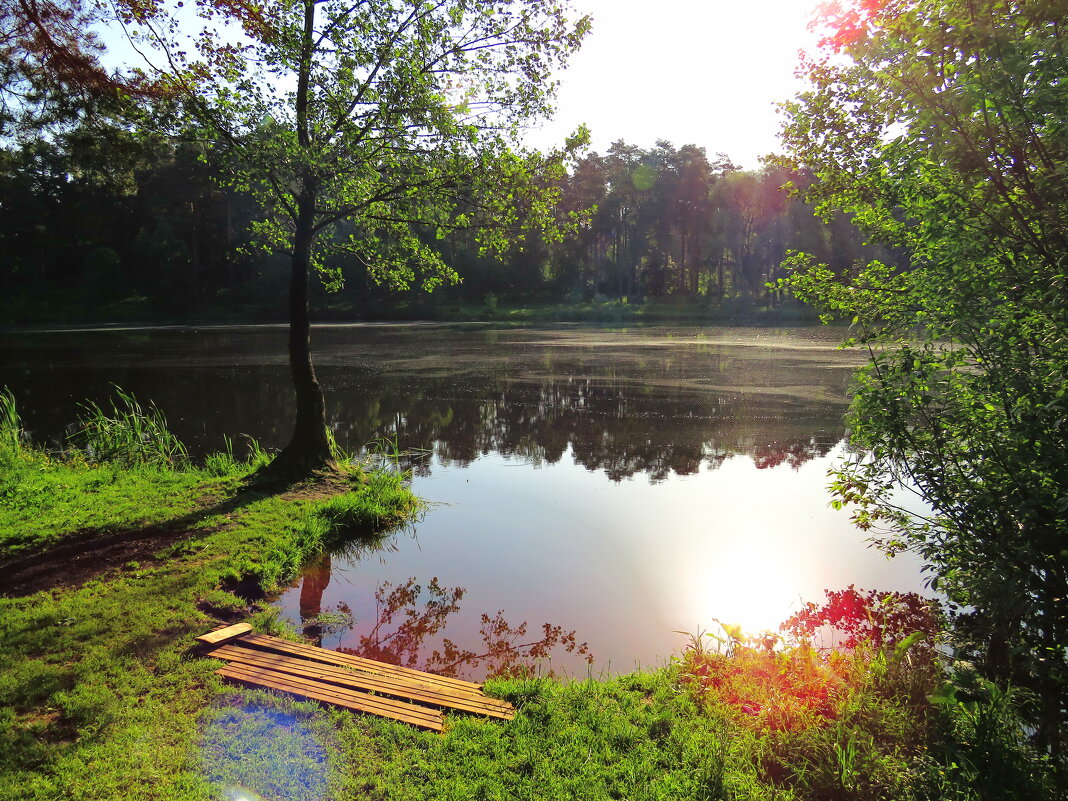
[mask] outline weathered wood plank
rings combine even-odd
[[[482,685],[453,678],[388,664],[352,655],[279,639],[268,635],[254,634],[239,641],[242,646],[250,645],[266,649],[303,657],[316,661],[349,667],[372,674],[408,677],[413,681],[433,686],[446,686],[478,696],[482,696]]]
[[[207,644],[218,644],[250,633],[254,630],[251,625],[247,623],[239,623],[232,625],[220,628],[207,633],[196,638],[197,641]]]
[[[215,672],[231,681],[254,687],[271,689],[341,707],[393,719],[439,732],[443,730],[444,719],[441,712],[422,706],[395,701],[270,670],[243,665],[226,664]]]
[[[507,702],[481,695],[474,697],[466,693],[458,693],[448,688],[432,687],[410,681],[407,677],[385,676],[354,671],[346,667],[311,661],[283,654],[232,645],[224,645],[214,650],[211,655],[232,663],[274,670],[297,676],[330,683],[345,687],[385,694],[412,701],[509,720],[515,717],[515,709]]]

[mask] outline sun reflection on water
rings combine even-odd
[[[699,600],[699,609],[706,610],[705,620],[715,618],[741,626],[746,632],[756,632],[777,627],[797,602],[796,571],[785,564],[782,552],[771,549],[759,541],[747,540],[729,543],[718,555],[715,573],[698,591],[705,596]]]

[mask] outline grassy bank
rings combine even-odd
[[[294,576],[305,561],[338,540],[371,541],[417,512],[419,505],[397,473],[366,470],[357,464],[285,489],[258,485],[250,478],[266,457],[260,452],[243,461],[223,452],[196,466],[182,458],[97,461],[90,450],[78,449],[61,456],[45,454],[23,444],[9,396],[0,426],[0,593],[0,733],[0,798],[199,798],[208,793],[195,762],[201,715],[224,690],[208,660],[187,658],[194,637],[220,622],[250,618],[264,631],[278,627],[272,610],[264,599]]]
[[[190,655],[193,638],[216,623],[248,619],[260,630],[292,637],[280,626],[266,599],[319,550],[343,542],[372,542],[419,507],[397,474],[370,471],[357,465],[286,489],[261,487],[249,479],[264,454],[242,461],[225,452],[194,466],[179,453],[164,459],[95,460],[101,443],[57,457],[25,446],[12,409],[0,426],[0,676],[0,799],[638,799],[974,799],[1050,797],[1043,763],[1026,748],[1008,698],[983,685],[969,686],[965,667],[949,685],[922,640],[905,637],[835,655],[822,653],[797,640],[774,647],[729,630],[719,642],[700,636],[673,664],[658,671],[567,683],[523,676],[490,680],[486,690],[517,705],[518,716],[508,723],[449,713],[445,735],[224,685],[214,674],[215,662]]]

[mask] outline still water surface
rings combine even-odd
[[[711,628],[716,618],[755,630],[774,627],[804,600],[820,600],[824,588],[923,590],[918,563],[907,555],[890,560],[865,545],[864,535],[828,506],[827,471],[841,455],[848,379],[861,356],[835,348],[840,332],[825,329],[693,328],[604,329],[570,326],[537,329],[407,324],[321,326],[312,333],[317,369],[327,397],[329,421],[341,446],[357,451],[377,437],[395,437],[400,447],[424,452],[412,462],[414,491],[432,503],[422,520],[375,553],[324,555],[279,602],[286,616],[330,647],[357,648],[420,665],[448,639],[461,650],[483,653],[482,614],[497,622],[490,640],[537,641],[544,622],[558,625],[588,645],[594,662],[558,650],[551,666],[578,674],[659,664],[685,643],[685,633]],[[199,455],[222,447],[223,435],[249,434],[270,448],[286,442],[291,404],[283,326],[70,331],[0,336],[0,384],[11,387],[35,440],[58,442],[84,399],[104,400],[112,382],[162,407],[176,433]]]

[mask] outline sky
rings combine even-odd
[[[561,75],[556,117],[528,134],[527,143],[537,148],[561,145],[566,136],[584,122],[591,128],[593,149],[602,153],[617,139],[646,148],[664,138],[677,146],[692,144],[704,147],[710,156],[723,151],[740,167],[758,169],[760,156],[778,149],[776,134],[780,124],[773,104],[790,98],[802,85],[794,75],[798,51],[812,40],[805,26],[818,0],[571,0],[576,10],[593,15],[593,29]]]
[[[794,75],[799,50],[813,41],[806,26],[819,0],[572,0],[576,18],[586,13],[593,17],[592,30],[559,78],[556,117],[528,131],[525,144],[542,150],[557,147],[583,122],[592,130],[592,149],[602,153],[616,140],[647,148],[664,138],[678,147],[691,143],[705,148],[710,158],[721,151],[746,170],[760,167],[759,158],[778,149],[779,120],[774,104],[788,99],[803,85]],[[104,31],[111,63],[138,63],[123,37],[114,31]]]

